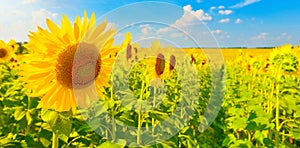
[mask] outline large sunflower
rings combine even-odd
[[[102,95],[105,86],[109,86],[109,77],[114,59],[113,54],[118,53],[122,46],[113,46],[114,39],[113,38],[117,30],[111,28],[107,28],[107,22],[105,21],[97,26],[94,13],[93,12],[89,20],[85,11],[84,16],[82,21],[79,16],[77,16],[73,25],[71,23],[65,15],[62,15],[61,27],[59,27],[52,21],[48,19],[46,21],[49,30],[38,27],[38,32],[32,32],[29,36],[30,40],[26,47],[30,52],[26,57],[27,64],[23,66],[24,71],[22,72],[23,78],[21,79],[27,83],[26,87],[32,90],[32,96],[43,96],[38,106],[42,108],[53,109],[57,111],[69,111],[71,108],[74,114],[76,110],[76,106],[86,107],[98,98],[94,96],[104,97]],[[124,42],[129,42],[126,38]]]
[[[0,41],[0,63],[4,62],[8,62],[12,56],[13,54],[13,48],[8,44],[1,40]]]
[[[271,67],[272,69],[276,69],[279,68],[279,69],[282,73],[286,75],[290,75],[293,74],[298,75],[300,70],[300,50],[298,46],[291,47],[293,46],[288,44],[286,45],[282,45],[284,46],[274,48],[271,54],[270,55],[270,59]]]

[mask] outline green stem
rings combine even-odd
[[[57,137],[56,133],[53,132],[52,141],[52,148],[58,148],[58,135]]]
[[[137,139],[137,145],[139,146],[141,143],[141,133],[142,119],[142,112],[141,114],[142,105],[140,105],[138,111],[138,124]],[[142,80],[142,84],[141,89],[139,100],[142,100],[143,98],[144,88],[145,90],[144,86],[145,84],[144,80]]]
[[[116,124],[114,116],[115,118],[115,110],[112,110],[112,114],[111,112],[112,118],[112,139],[113,141],[116,140]],[[113,88],[111,85],[111,93],[110,100],[113,100]]]
[[[280,73],[281,65],[277,71],[277,74],[274,76],[277,76],[276,83],[277,81],[276,88],[276,111],[275,116],[276,132],[275,138],[276,140],[276,147],[279,147],[279,140],[280,142],[279,137],[280,128],[279,117],[279,111],[280,111],[279,109],[280,105],[279,107],[280,103],[279,96],[278,96],[280,92],[279,93],[280,86],[279,88],[279,83],[278,83],[280,79],[281,75],[280,77]]]
[[[276,128],[276,138],[275,136],[276,140],[276,147],[279,147],[279,134],[280,130],[279,117],[279,98],[280,97],[276,96],[276,112],[275,116]]]
[[[152,120],[152,137],[154,137],[155,121],[153,117]],[[155,105],[156,98],[155,95],[156,97],[156,87],[154,87],[154,91],[153,100],[153,105],[155,108],[156,103]]]
[[[28,100],[27,113],[29,111],[31,107],[31,104],[32,100],[31,102],[31,97],[28,96]],[[30,132],[31,124],[27,125],[25,133],[27,136]]]

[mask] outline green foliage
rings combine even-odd
[[[204,119],[203,115],[207,108],[213,86],[213,82],[209,65],[202,65],[198,72],[198,85],[194,84],[189,81],[185,81],[175,69],[173,75],[164,79],[163,86],[153,87],[145,73],[147,66],[139,63],[133,67],[126,76],[126,69],[120,68],[113,77],[115,89],[111,87],[105,88],[106,92],[102,101],[94,104],[91,108],[80,111],[85,118],[79,115],[74,116],[69,112],[59,112],[37,108],[40,98],[26,96],[31,91],[24,88],[24,84],[19,80],[15,70],[10,68],[4,63],[0,63],[0,147],[51,147],[54,143],[52,138],[56,136],[58,147],[119,147],[148,145],[147,147],[161,148],[176,147],[294,147],[300,147],[300,92],[299,88],[300,80],[298,75],[285,75],[279,72],[283,69],[287,71],[294,71],[298,63],[295,58],[289,55],[284,55],[289,58],[280,57],[276,60],[280,63],[287,63],[272,69],[263,69],[265,63],[261,60],[244,58],[234,60],[226,65],[226,91],[222,107],[213,123],[204,131],[199,131],[199,126]],[[191,86],[192,90],[186,90],[188,95],[192,95],[199,90],[195,111],[191,108],[179,105],[185,96],[182,94],[185,85]],[[153,133],[151,137],[137,130],[132,130],[124,128],[120,128],[119,123],[129,126],[146,128],[148,132]],[[181,111],[172,123],[168,123],[171,127],[165,127],[160,125],[174,113],[177,108]],[[143,113],[141,105],[144,101],[148,101],[148,105],[156,107]],[[167,141],[161,141],[161,133],[172,135]],[[117,140],[123,136],[133,137],[131,141]],[[26,49],[21,45],[17,53],[22,54],[26,53]],[[188,112],[192,114],[188,121],[180,120],[188,115]],[[174,133],[173,128],[182,127],[180,131]],[[186,104],[190,105],[195,102],[187,100]],[[214,111],[208,109],[208,113]],[[158,142],[151,145],[153,141]]]

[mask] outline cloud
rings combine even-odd
[[[284,32],[282,33],[278,36],[277,37],[276,39],[279,41],[285,41],[286,42],[292,39],[292,36],[287,34],[288,33]]]
[[[238,24],[242,23],[243,21],[239,18],[235,20],[235,23]]]
[[[230,7],[231,8],[241,8],[249,5],[255,3],[262,1],[260,0],[244,0],[244,1]]]
[[[200,21],[210,21],[212,20],[212,16],[211,16],[207,13],[203,12],[205,11],[201,9],[197,10],[192,10],[192,9],[191,5],[187,5],[183,7],[184,12],[182,16],[177,20],[176,20],[174,24],[170,25],[180,28],[186,28],[186,27],[201,23],[203,23]],[[169,27],[165,27],[167,28],[162,28],[157,31],[157,33],[164,33],[169,31],[172,29]]]
[[[286,36],[288,34],[284,32],[285,33],[280,34],[283,36]]]
[[[229,23],[230,21],[230,19],[228,18],[224,18],[226,19],[222,19],[218,22],[221,23]]]
[[[217,39],[221,39],[224,40],[222,39],[227,39],[231,37],[228,32],[223,31],[223,30],[218,29],[216,30],[212,30],[211,32]]]
[[[216,30],[211,31],[212,34],[220,34],[224,31],[218,29]]]
[[[43,8],[44,9],[42,9],[35,11],[32,12],[32,22],[34,26],[42,26],[40,25],[45,24],[46,20],[45,22],[46,18],[52,19],[56,19],[58,15],[57,13],[53,13]]]
[[[148,35],[150,33],[152,33],[150,32],[154,30],[153,26],[152,28],[150,24],[144,24],[139,26],[141,29],[141,33],[142,31],[143,35]]]
[[[254,37],[251,38],[254,40],[265,40],[267,37],[268,33],[264,32]]]
[[[216,8],[217,7],[214,6],[210,7],[210,10],[215,10]]]
[[[40,5],[40,1],[36,1],[30,0],[32,1],[21,1],[21,3],[17,5],[14,1],[8,1],[6,6],[5,7],[1,7],[0,12],[0,17],[2,20],[0,23],[0,39],[7,41],[11,39],[15,39],[17,41],[28,41],[28,37],[29,31],[33,31],[37,30],[37,26],[41,27],[46,28],[46,18],[48,18],[52,20],[56,23],[58,23],[58,13],[54,13],[44,8],[40,8],[35,5]],[[23,7],[25,2],[30,4],[30,6],[26,6],[26,9],[19,9]],[[37,2],[38,3],[33,3],[33,2]]]
[[[183,34],[177,33],[173,33],[169,35],[171,36],[169,37],[176,38],[183,36]]]
[[[196,0],[197,3],[201,3],[203,1],[201,0]]]
[[[221,5],[217,8],[219,9],[223,9],[226,8],[222,5]]]
[[[234,11],[230,10],[219,10],[219,12],[218,10],[219,14],[224,15],[228,15],[232,13]]]
[[[34,3],[39,1],[37,0],[23,0],[23,4],[29,4]]]

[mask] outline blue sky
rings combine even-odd
[[[173,46],[186,47],[201,46],[199,47],[212,46],[228,47],[235,46],[253,47],[276,46],[288,43],[295,45],[300,43],[300,23],[298,19],[300,2],[296,0],[275,1],[265,0],[232,0],[228,1],[220,0],[184,0],[177,1],[173,0],[157,1],[152,6],[149,2],[136,4],[137,0],[108,0],[88,1],[76,0],[71,2],[64,0],[45,1],[39,0],[2,0],[0,8],[0,39],[7,41],[10,39],[14,39],[18,41],[28,41],[27,34],[31,31],[35,31],[38,26],[46,27],[45,22],[47,17],[59,24],[62,12],[73,21],[76,15],[83,16],[83,11],[86,10],[89,16],[94,11],[100,23],[104,17],[120,30],[116,36],[116,42],[121,41],[127,31],[132,32],[133,40],[142,44],[153,39],[160,39]]]

